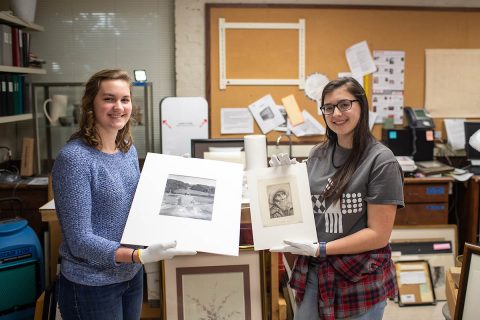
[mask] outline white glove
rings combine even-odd
[[[292,241],[284,240],[285,246],[274,247],[269,250],[272,252],[289,252],[293,254],[307,256],[318,257],[319,253],[319,244],[310,242],[296,242]]]
[[[287,153],[281,153],[280,154],[271,156],[271,159],[269,160],[269,164],[271,167],[275,167],[285,165],[295,164],[298,163],[296,159],[297,158],[290,159]]]
[[[193,250],[181,250],[175,249],[178,242],[174,241],[169,242],[159,243],[150,246],[145,249],[138,249],[138,256],[142,264],[144,264],[152,262],[156,262],[162,260],[170,259],[177,255],[195,255],[197,252]]]

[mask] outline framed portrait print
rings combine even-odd
[[[266,319],[266,290],[262,283],[265,278],[265,267],[261,252],[256,252],[250,249],[241,251],[238,257],[221,256],[202,253],[195,256],[180,256],[173,259],[163,261],[164,307],[164,319],[194,320],[203,319],[214,319],[249,320]]]
[[[459,288],[457,299],[457,304],[455,310],[455,319],[462,320],[471,320],[478,319],[478,301],[480,294],[480,246],[469,243],[465,243],[463,257]]]
[[[261,168],[247,171],[248,192],[250,200],[250,209],[255,250],[262,250],[285,245],[283,240],[303,241],[316,242],[317,238],[306,167],[305,163],[267,168]]]
[[[238,255],[243,171],[242,164],[149,153],[148,152],[142,171],[121,241],[125,244],[140,245],[149,245],[157,243],[176,240],[178,249],[186,249],[219,254]]]

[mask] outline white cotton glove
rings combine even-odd
[[[162,260],[170,259],[178,255],[195,255],[197,252],[193,250],[181,250],[175,249],[178,242],[174,241],[168,242],[158,243],[150,246],[145,249],[138,249],[138,256],[142,264],[144,264],[152,262],[156,262]]]
[[[285,153],[281,153],[276,155],[271,156],[270,161],[269,159],[269,164],[271,167],[275,167],[285,165],[289,165],[298,163],[296,159],[297,158],[290,159],[290,157]]]
[[[269,252],[287,252],[298,255],[317,257],[319,253],[319,244],[317,243],[308,242],[294,241],[284,240],[285,246],[280,246],[271,248]]]

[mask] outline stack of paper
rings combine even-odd
[[[401,167],[404,172],[412,172],[416,170],[417,168],[412,158],[407,156],[396,156],[396,158],[399,163]]]

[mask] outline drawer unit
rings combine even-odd
[[[449,195],[450,185],[454,180],[450,178],[405,178],[404,193],[405,208],[398,209],[395,220],[395,225],[419,225],[448,224]]]

